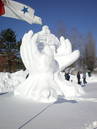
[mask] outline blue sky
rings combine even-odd
[[[64,23],[64,24],[68,31],[75,27],[82,33],[85,34],[88,32],[92,32],[97,43],[97,0],[15,0],[17,1],[28,5],[35,9],[35,15],[42,17],[43,25],[48,25],[52,32],[55,33],[57,32],[58,26],[59,24]],[[40,31],[42,26],[37,24],[33,24],[31,25],[23,21],[18,20],[10,18],[0,17],[0,31],[4,29],[9,28],[13,29],[16,33],[18,39],[22,38],[23,34],[29,30],[31,29],[35,32]]]

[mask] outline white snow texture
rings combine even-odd
[[[43,26],[41,31],[37,33],[33,34],[33,33],[34,32],[30,31],[23,36],[22,43],[20,48],[20,52],[22,60],[29,74],[28,78],[24,81],[15,89],[14,93],[15,95],[19,95],[26,98],[29,98],[35,101],[40,102],[44,102],[46,103],[53,102],[57,101],[59,97],[64,98],[70,98],[79,96],[83,94],[84,94],[84,92],[82,88],[78,85],[74,83],[69,82],[62,78],[60,73],[63,69],[67,67],[73,63],[78,59],[80,54],[78,50],[72,52],[72,47],[71,43],[68,39],[64,39],[64,37],[60,37],[60,40],[58,40],[58,38],[50,32],[48,26]]]

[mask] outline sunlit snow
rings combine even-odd
[[[75,62],[79,57],[79,52],[80,51],[76,50],[72,52],[72,47],[70,42],[68,39],[64,39],[64,37],[60,37],[60,41],[54,34],[53,35],[50,31],[48,27],[49,26],[43,26],[41,31],[34,34],[32,33],[34,32],[30,31],[23,36],[21,47],[20,46],[20,51],[21,57],[26,68],[29,74],[28,78],[15,89],[14,92],[15,95],[19,95],[26,98],[29,98],[35,101],[40,102],[44,102],[48,103],[51,102],[55,102],[59,97],[64,98],[69,98],[79,96],[83,94],[84,92],[82,88],[79,85],[68,82],[64,79],[61,78],[60,72],[65,68]]]

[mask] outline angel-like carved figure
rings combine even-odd
[[[72,47],[70,42],[67,38],[65,41],[64,37],[60,37],[60,42],[57,37],[51,33],[48,27],[49,26],[43,26],[42,30],[39,32],[34,34],[32,33],[34,32],[30,31],[24,35],[20,49],[20,52],[22,60],[25,66],[29,73],[29,75],[27,79],[15,89],[15,94],[18,95],[24,96],[24,97],[33,99],[34,101],[45,102],[52,102],[56,101],[59,97],[60,96],[63,98],[79,96],[80,95],[84,92],[83,91],[77,84],[74,84],[74,86],[72,86],[73,84],[64,80],[61,76],[60,73],[63,69],[67,67],[76,61],[79,57],[79,51],[77,50],[73,52],[72,51]]]

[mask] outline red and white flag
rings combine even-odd
[[[34,15],[35,11],[35,10],[28,6],[24,4],[11,0],[0,0],[0,16],[2,16],[14,18],[21,20],[23,20],[29,23],[30,24],[34,23],[37,24],[42,24],[42,21],[40,17]]]

